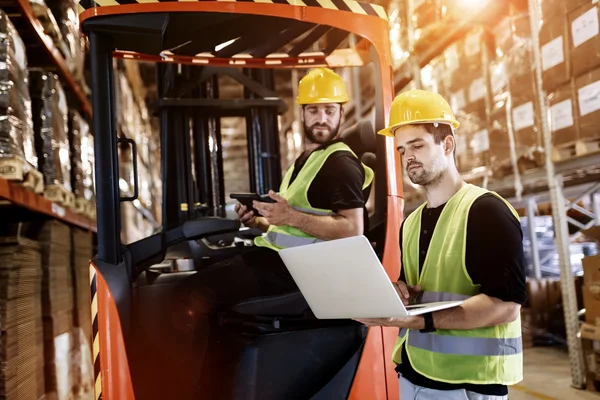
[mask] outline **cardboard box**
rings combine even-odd
[[[577,123],[578,112],[577,114],[576,101],[574,88],[574,84],[572,81],[560,87],[548,96],[550,116],[550,127],[553,134],[552,139],[553,145],[560,145],[575,142],[579,137],[579,126]]]
[[[541,48],[543,89],[548,92],[556,89],[569,81],[571,72],[570,69],[570,56],[568,42],[568,27],[566,15],[558,15],[548,20],[544,20],[539,35]]]
[[[492,29],[492,33],[494,40],[496,50],[496,54],[501,55],[506,54],[511,49],[523,43],[523,42],[531,40],[531,27],[529,17],[527,13],[520,13],[516,15],[512,15],[502,18]]]
[[[568,14],[569,40],[570,53],[571,53],[572,76],[576,78],[585,73],[600,65],[600,33],[599,16],[600,10],[599,6],[586,1],[586,4],[575,9]]]
[[[547,20],[558,15],[566,15],[573,3],[577,3],[581,0],[573,0],[569,2],[564,0],[541,0],[540,4],[542,16],[542,20]]]
[[[593,325],[600,325],[600,284],[585,284],[583,288],[583,298],[584,306],[586,310],[586,322]]]
[[[598,128],[600,122],[600,68],[597,68],[579,77],[575,81],[575,88],[577,99],[577,105],[579,133],[579,139],[584,140],[600,138],[600,132]],[[600,50],[600,41],[598,44]]]
[[[542,146],[540,127],[540,119],[539,106],[536,97],[533,92],[527,93],[520,91],[512,96],[512,121],[515,138],[515,142],[517,157],[527,156],[531,154],[533,150]]]

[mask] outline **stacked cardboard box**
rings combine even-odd
[[[494,137],[490,157],[497,175],[502,176],[510,163],[510,151],[514,148],[518,167],[521,172],[543,165],[543,143],[541,133],[541,119],[535,87],[535,77],[533,67],[532,44],[529,14],[513,12],[508,16],[503,18],[493,29],[496,58],[490,62],[490,76],[493,104],[489,111],[489,119],[495,118]],[[505,106],[509,108],[507,114]]]
[[[522,321],[523,339],[524,345],[532,346],[538,344],[560,343],[567,339],[564,324],[564,315],[562,301],[561,283],[559,278],[545,278],[539,279],[527,278],[527,301],[522,310]],[[577,304],[580,309],[583,305],[583,279],[580,277],[574,277],[576,292]]]
[[[20,229],[17,234],[0,238],[0,398],[7,400],[38,400],[44,397],[45,392],[44,381],[43,336],[41,287],[42,277],[40,245],[19,235]],[[8,233],[3,226],[3,236]]]
[[[445,54],[446,75],[443,79],[449,83],[447,88],[449,100],[461,125],[457,133],[457,156],[459,172],[469,172],[481,167],[489,166],[489,135],[487,110],[491,102],[487,71],[488,59],[491,51],[490,40],[483,29],[477,28],[467,33],[464,39],[449,47]]]
[[[600,255],[587,256],[582,259],[584,274],[583,299],[583,304],[585,308],[585,319],[586,323],[581,326],[582,347],[584,352],[587,374],[587,388],[594,391],[598,390],[597,383],[600,379]],[[591,239],[600,242],[600,226],[595,226],[587,230],[581,232]]]
[[[44,334],[45,374],[47,395],[58,400],[69,399],[72,393],[71,355],[73,324],[73,283],[71,269],[71,232],[68,226],[55,220],[50,220],[42,224],[39,236],[39,240],[42,244],[43,283],[42,287]]]
[[[571,66],[570,70],[571,76],[574,80],[574,87],[576,98],[576,123],[578,127],[578,139],[584,141],[600,139],[600,132],[597,128],[600,121],[600,97],[598,93],[600,89],[600,32],[599,23],[600,7],[596,2],[583,1],[568,3],[567,12],[569,47],[569,53]]]
[[[574,81],[572,77],[572,66],[569,42],[569,31],[567,17],[567,3],[553,0],[542,1],[542,25],[539,32],[542,62],[542,86],[548,95],[551,119],[550,126],[552,133],[552,142],[554,146],[561,146],[575,142],[579,137],[576,109],[574,86]]]

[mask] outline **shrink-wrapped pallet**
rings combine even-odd
[[[95,199],[94,168],[94,155],[93,138],[91,134],[89,124],[81,116],[77,111],[70,110],[69,115],[69,139],[72,165],[71,166],[71,180],[73,192],[77,199],[82,199],[92,203]]]
[[[30,70],[30,90],[32,99],[33,121],[36,149],[39,156],[39,170],[43,173],[46,186],[59,185],[68,191],[72,191],[70,171],[70,154],[68,134],[68,108],[64,91],[57,75],[36,68]]]
[[[77,12],[78,2],[74,0],[46,0],[46,3],[50,9],[59,26],[62,38],[62,44],[60,48],[64,55],[67,66],[71,72],[79,82],[84,82],[83,76],[85,63],[85,41],[79,27],[78,10]]]
[[[21,180],[23,175],[27,173],[29,169],[38,167],[38,160],[34,145],[34,140],[32,120],[31,101],[28,85],[28,78],[27,61],[24,43],[4,11],[0,11],[0,161],[4,167],[7,160],[16,160],[16,164],[11,164],[14,169],[25,169],[13,177],[17,180]],[[1,173],[5,176],[10,175],[11,169],[5,167]]]

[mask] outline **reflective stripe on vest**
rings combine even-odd
[[[408,336],[408,345],[421,349],[438,353],[474,356],[502,356],[518,354],[522,352],[522,343],[521,338],[488,338],[449,336],[436,334],[422,333],[419,331],[411,330]]]
[[[421,298],[419,303],[425,303],[447,301],[463,301],[473,296],[469,296],[455,293],[424,291]]]
[[[302,246],[322,242],[322,240],[316,238],[310,237],[303,237],[291,235],[288,235],[284,233],[271,231],[266,233],[265,238],[269,242],[274,245],[281,248],[286,248]]]
[[[315,209],[311,209],[302,207],[297,207],[293,206],[292,208],[297,211],[309,214],[317,215],[320,216],[335,215],[335,213],[331,211],[324,211]]]

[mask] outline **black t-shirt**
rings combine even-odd
[[[331,210],[335,212],[342,210],[360,208],[364,207],[366,200],[364,199],[362,187],[365,179],[365,172],[359,159],[351,153],[347,151],[336,151],[328,157],[324,164],[310,185],[307,195],[308,200],[312,207]],[[290,184],[294,181],[300,171],[305,164],[308,156],[296,160]],[[321,150],[341,140],[336,140],[326,145],[321,146],[316,150]]]
[[[474,283],[480,285],[480,292],[504,301],[524,304],[526,299],[526,287],[525,262],[522,241],[523,236],[520,223],[503,201],[492,194],[485,194],[474,202],[470,209],[467,228],[466,256],[465,261],[467,270]],[[413,384],[437,390],[449,390],[464,389],[487,395],[504,396],[508,394],[508,388],[504,385],[449,384],[431,380],[421,375],[413,369],[404,348],[401,355],[402,363],[395,369]],[[434,229],[444,207],[442,205],[436,208],[425,208],[422,213],[420,239],[420,271],[422,268]],[[405,281],[403,270],[401,270],[400,280]],[[402,252],[402,240],[399,246]],[[400,233],[402,239],[402,225]]]

